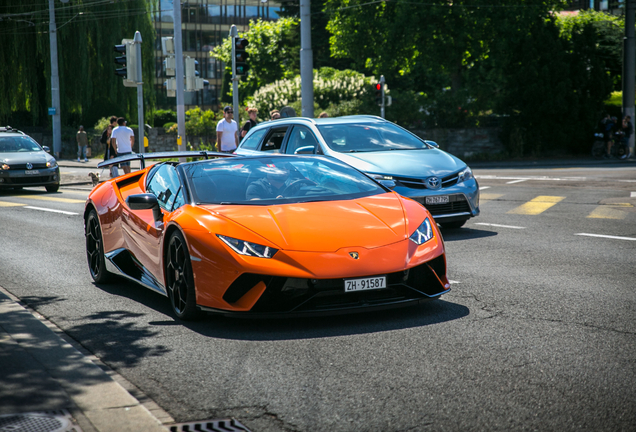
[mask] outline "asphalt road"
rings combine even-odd
[[[475,168],[482,191],[482,214],[460,230],[444,232],[452,291],[440,300],[416,307],[386,312],[327,318],[258,321],[209,317],[198,323],[175,322],[166,298],[124,280],[112,285],[94,286],[86,268],[82,214],[86,191],[68,187],[53,195],[37,189],[0,193],[0,285],[25,301],[151,397],[179,422],[234,416],[253,431],[261,431],[558,430],[633,431],[636,420],[636,167],[624,164],[619,166]]]

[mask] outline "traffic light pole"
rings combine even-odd
[[[134,38],[134,41],[136,53],[136,64],[137,88],[138,119],[138,129],[139,149],[139,153],[145,153],[144,142],[144,119],[143,96],[143,87],[142,64],[142,59],[141,46],[142,40],[140,32],[136,31]]]
[[[636,49],[635,26],[636,4],[636,0],[627,0],[626,4],[625,19],[625,34],[623,51],[622,100],[623,116],[630,116],[632,125],[636,124],[635,111]],[[635,150],[634,145],[634,133],[632,133],[629,139],[628,145],[630,154],[634,157]]]
[[[238,127],[239,117],[239,93],[238,84],[240,79],[236,73],[236,39],[238,36],[238,30],[236,26],[232,24],[230,31],[231,42],[232,48],[231,52],[232,58],[232,84],[233,106],[233,110],[235,114],[234,118]]]
[[[185,151],[186,147],[185,112],[184,103],[184,67],[182,47],[182,34],[181,11],[181,4],[180,0],[174,0],[173,3],[174,27],[175,63],[176,95],[177,114],[178,134],[178,151]]]
[[[52,116],[53,142],[53,150],[56,157],[59,158],[61,153],[61,120],[60,97],[58,63],[57,44],[57,32],[55,16],[54,0],[49,0],[49,26],[50,46],[51,68],[51,101],[54,112]]]
[[[314,102],[313,79],[313,56],[311,44],[311,19],[310,0],[300,0],[301,34],[300,66],[301,84],[301,115],[304,117],[314,117]]]

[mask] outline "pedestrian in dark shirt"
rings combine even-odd
[[[623,133],[623,138],[625,141],[628,148],[628,152],[625,158],[631,157],[630,138],[634,131],[633,125],[631,121],[631,116],[625,116],[623,120],[621,129]]]
[[[245,136],[250,129],[258,124],[257,119],[258,110],[253,107],[251,107],[247,109],[247,111],[249,116],[249,120],[246,122],[242,128],[241,133],[241,139]]]

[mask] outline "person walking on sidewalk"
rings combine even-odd
[[[224,118],[217,123],[216,131],[217,137],[217,143],[220,152],[229,153],[233,152],[238,146],[238,125],[233,119],[233,108],[227,105],[224,109]]]
[[[257,120],[258,109],[253,107],[249,107],[247,110],[249,117],[248,121],[246,122],[242,128],[241,133],[241,139],[245,136],[250,129],[258,124]]]
[[[131,154],[135,138],[133,130],[126,126],[126,120],[122,117],[120,117],[116,120],[118,125],[112,132],[110,141],[114,148],[116,148],[117,156],[121,156]],[[125,162],[120,164],[126,175],[131,172],[130,162]]]
[[[110,138],[111,138],[112,131],[117,125],[117,117],[112,115],[109,119],[109,124],[103,132],[100,141],[105,147],[104,160],[105,161],[109,159],[117,156],[115,148],[111,146],[111,142]]]
[[[86,133],[82,125],[80,125],[79,130],[76,135],[76,139],[78,147],[78,157],[77,162],[81,162],[82,157],[86,163],[88,159],[86,155],[86,151],[88,143],[88,138]]]

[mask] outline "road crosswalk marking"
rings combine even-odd
[[[506,213],[511,214],[537,215],[542,213],[555,205],[565,199],[565,197],[557,196],[537,196],[528,202],[509,211]]]
[[[27,204],[20,203],[6,202],[0,201],[0,207],[9,207],[20,206],[24,206]]]
[[[18,196],[14,196],[13,198],[42,200],[66,203],[85,203],[85,200],[81,200],[68,198],[60,198],[51,196],[31,195],[22,195]]]
[[[480,204],[482,204],[485,202],[486,202],[500,198],[504,194],[485,193],[481,193],[480,196]]]
[[[616,219],[620,220],[625,218],[627,215],[626,211],[621,210],[621,208],[632,207],[629,204],[625,205],[616,204],[614,205],[605,205],[599,206],[592,211],[586,218],[609,219]]]

